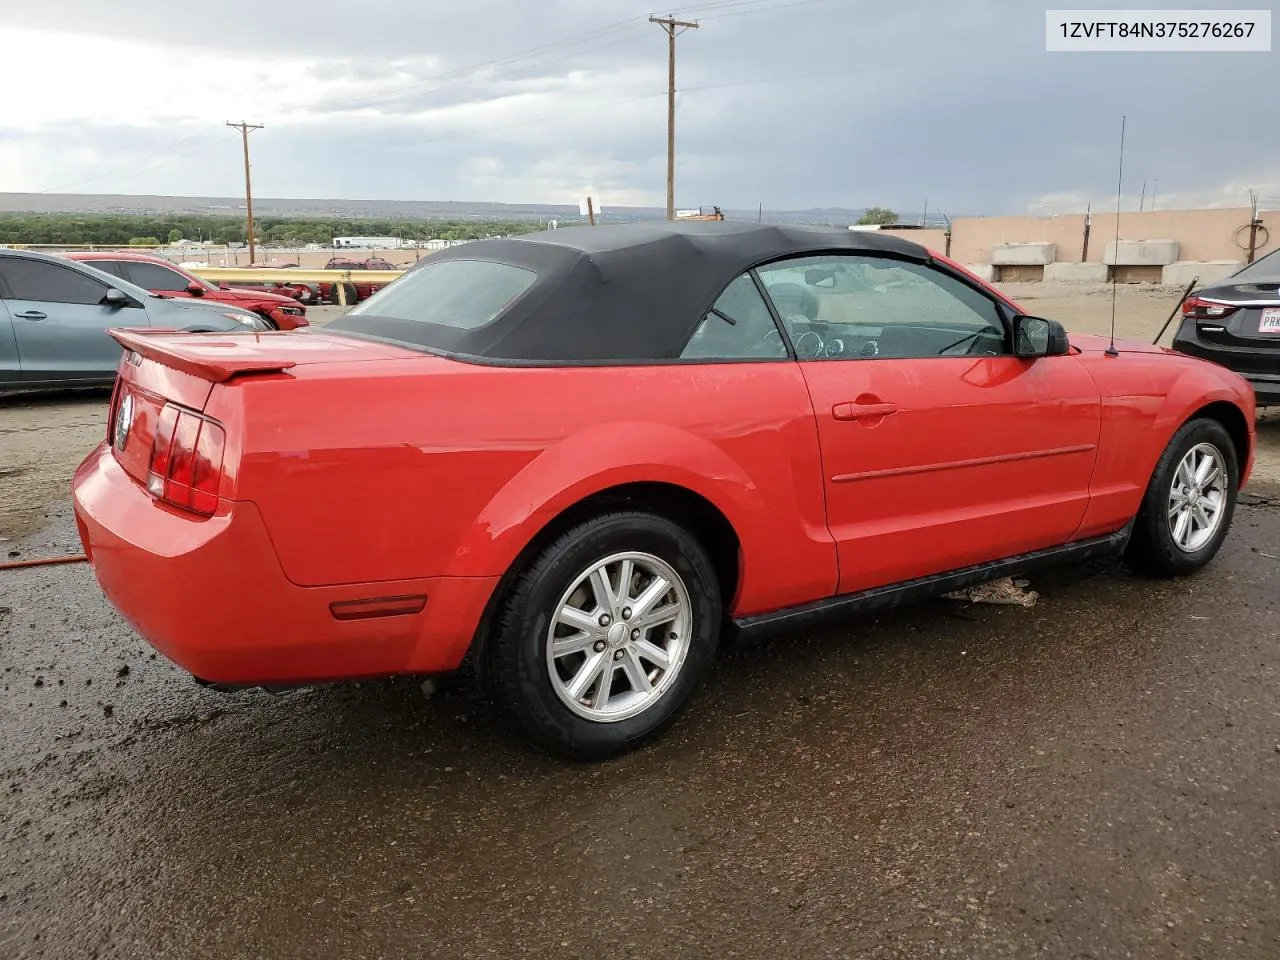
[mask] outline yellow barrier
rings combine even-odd
[[[404,271],[370,270],[315,270],[296,268],[282,268],[206,267],[202,266],[185,268],[190,272],[214,283],[305,283],[329,282],[337,284],[338,304],[346,306],[346,283],[359,282],[385,285],[402,276]]]

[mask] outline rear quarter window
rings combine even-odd
[[[513,302],[530,288],[538,278],[534,272],[524,268],[491,261],[469,260],[448,260],[421,266],[404,275],[349,312],[348,317],[371,316],[418,322],[462,330],[474,330],[491,323]]]

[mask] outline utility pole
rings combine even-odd
[[[1258,194],[1250,188],[1251,212],[1249,242],[1247,254],[1247,263],[1253,264],[1256,253],[1258,227],[1262,225],[1258,215]]]
[[[240,130],[242,137],[244,164],[247,222],[247,235],[249,254],[249,261],[251,265],[255,263],[254,240],[254,221],[253,217],[248,138],[249,131],[264,128],[261,124],[250,124],[243,122],[238,123],[226,122],[227,126]]]
[[[696,29],[700,25],[695,22],[677,21],[672,13],[668,18],[649,17],[650,22],[656,23],[663,27],[669,38],[669,72],[668,117],[667,174],[667,218],[672,221],[675,217],[674,188],[674,174],[675,154],[674,150],[675,132],[675,54],[676,48],[675,37],[686,29]]]

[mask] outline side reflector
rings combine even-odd
[[[425,606],[427,599],[426,595],[408,595],[403,596],[375,598],[347,601],[336,601],[330,604],[331,615],[338,620],[350,620],[418,614]]]

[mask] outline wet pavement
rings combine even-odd
[[[428,701],[413,679],[318,688],[286,695],[210,693],[158,657],[109,610],[83,564],[0,574],[0,957],[282,958],[519,957],[1268,958],[1280,955],[1280,489],[1261,487],[1246,495],[1224,553],[1200,576],[1174,583],[1144,580],[1110,564],[1066,568],[1033,578],[1041,600],[1032,608],[976,606],[943,599],[831,629],[727,648],[695,705],[661,742],[606,765],[570,766],[532,751],[462,685],[447,686]],[[32,556],[71,552],[78,546],[65,506],[34,540],[0,545]]]

